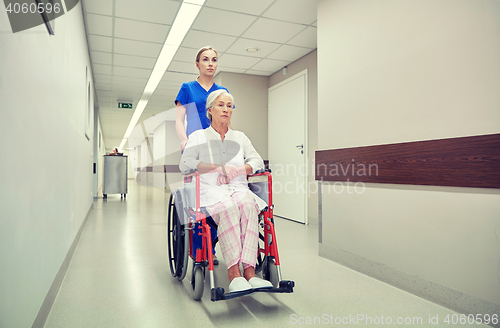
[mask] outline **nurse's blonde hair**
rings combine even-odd
[[[212,47],[210,46],[206,46],[202,48],[197,52],[196,59],[195,61],[198,62],[200,61],[201,56],[204,51],[211,50],[215,52],[216,54],[217,55],[218,55],[216,50]]]

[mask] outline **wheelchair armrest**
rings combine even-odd
[[[181,174],[185,176],[193,175],[197,170],[195,169],[191,169],[187,170],[181,171]]]

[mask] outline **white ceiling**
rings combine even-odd
[[[268,76],[316,49],[316,0],[206,0],[206,1],[140,118],[139,123],[155,115],[175,108],[174,101],[181,84],[195,79],[197,75],[194,58],[198,49],[209,44],[218,50],[219,60],[218,72],[233,72],[256,75]],[[137,103],[141,97],[156,60],[182,2],[181,0],[82,0],[92,65],[103,133],[107,148],[115,148],[120,144]],[[132,110],[118,108],[117,101],[130,102],[135,106]],[[247,47],[257,47],[261,50],[256,53],[246,52]],[[175,119],[175,110],[171,110],[170,118]]]

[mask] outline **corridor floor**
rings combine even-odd
[[[129,192],[126,199],[120,199],[120,195],[109,195],[106,201],[100,198],[94,202],[94,209],[88,221],[45,325],[46,328],[133,327],[283,327],[306,326],[371,327],[449,327],[454,325],[445,323],[446,316],[451,321],[456,313],[437,305],[318,256],[318,232],[316,228],[276,218],[277,237],[282,264],[283,279],[295,281],[296,286],[293,294],[269,294],[261,293],[227,301],[211,302],[209,282],[207,278],[202,301],[194,301],[191,296],[190,274],[181,282],[171,276],[167,258],[166,227],[167,207],[169,194],[155,188],[139,186],[134,180],[129,180]],[[221,263],[216,269],[216,284],[227,289],[228,283],[226,266],[220,254]],[[488,327],[480,324],[457,324],[456,327]]]

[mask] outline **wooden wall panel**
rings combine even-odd
[[[492,188],[500,188],[500,134],[403,143],[341,149],[317,151],[315,156],[316,164],[315,172],[316,180],[331,181],[421,185],[467,187]]]

